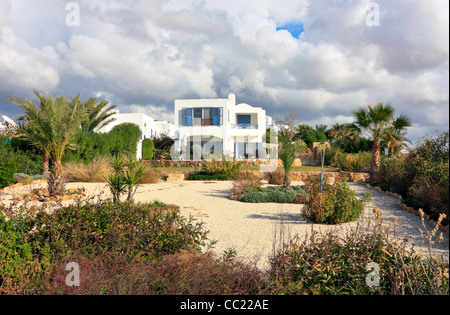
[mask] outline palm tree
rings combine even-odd
[[[116,105],[108,106],[109,102],[105,100],[99,100],[95,98],[90,98],[83,103],[84,110],[86,111],[86,118],[81,124],[81,130],[89,132],[100,129],[103,127],[116,120],[116,118],[111,118],[111,116],[115,114],[112,110],[116,108]]]
[[[39,98],[39,107],[34,104],[30,99],[15,97],[10,97],[9,101],[21,108],[24,112],[24,117],[27,122],[18,128],[15,136],[28,142],[32,145],[42,150],[49,158],[52,163],[52,167],[48,184],[48,188],[50,196],[64,195],[65,191],[65,181],[63,168],[61,160],[66,148],[71,148],[75,131],[80,125],[85,118],[85,112],[80,100],[81,92],[75,97],[70,100],[64,97],[54,97],[44,96],[34,90],[35,95]]]
[[[389,148],[390,156],[394,156],[396,149],[401,149],[405,142],[412,142],[406,138],[406,128],[412,126],[412,124],[409,118],[403,114],[398,117],[392,121],[391,125],[387,128],[386,128],[385,132],[382,137],[382,140],[386,145]]]
[[[352,111],[355,118],[354,127],[361,133],[365,131],[369,137],[373,140],[373,147],[371,167],[371,177],[378,173],[380,166],[380,142],[387,131],[394,123],[399,127],[403,125],[405,129],[410,124],[409,119],[404,115],[399,116],[397,119],[393,120],[394,108],[389,104],[380,103],[374,107],[369,104],[368,108],[363,108]]]
[[[279,130],[278,137],[279,147],[278,156],[282,163],[285,172],[285,176],[283,182],[283,187],[288,188],[291,184],[289,176],[293,164],[295,160],[296,154],[298,150],[298,143],[295,142],[295,137],[297,132],[299,132],[298,128],[295,127],[296,123],[296,112],[291,111],[289,115],[286,115],[283,124],[279,126],[280,132]]]

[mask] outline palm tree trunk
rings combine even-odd
[[[375,179],[376,181],[376,176],[379,172],[380,168],[380,145],[379,141],[375,140],[373,144],[373,148],[371,166],[371,181],[372,183]]]
[[[49,155],[48,153],[44,153],[43,160],[43,174],[48,174],[50,173],[49,168]]]
[[[65,177],[62,164],[61,161],[55,161],[53,165],[52,170],[50,173],[50,177],[48,183],[49,196],[63,196],[65,193]]]

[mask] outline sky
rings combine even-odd
[[[23,112],[7,100],[9,96],[23,96],[36,101],[33,89],[45,95],[73,97],[81,90],[83,99],[94,97],[107,100],[123,113],[144,113],[155,119],[174,121],[174,99],[226,98],[230,92],[236,94],[237,102],[263,108],[275,119],[282,119],[290,113],[295,113],[298,123],[331,125],[353,122],[352,110],[382,103],[393,105],[396,117],[403,113],[411,118],[413,125],[408,131],[408,137],[414,144],[426,134],[432,135],[449,129],[449,2],[445,0],[377,0],[165,0],[0,0],[0,114],[15,118]]]

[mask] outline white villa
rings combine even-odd
[[[203,99],[175,100],[175,121],[176,137],[175,139],[178,144],[178,150],[184,152],[184,159],[190,159],[193,154],[195,158],[199,158],[193,150],[194,145],[200,146],[204,157],[212,153],[240,159],[247,158],[251,159],[260,158],[266,158],[266,149],[265,138],[266,130],[271,127],[275,128],[274,124],[271,117],[266,115],[266,111],[260,107],[253,107],[247,104],[236,104],[236,98],[234,94],[230,94],[227,99]]]
[[[260,107],[254,107],[247,104],[236,104],[236,98],[235,94],[229,94],[227,99],[195,99],[175,100],[175,124],[165,121],[156,120],[144,113],[122,114],[116,110],[113,116],[116,120],[96,132],[106,133],[110,131],[116,126],[121,124],[130,123],[137,125],[143,134],[137,145],[137,159],[142,159],[142,141],[147,138],[159,138],[167,136],[175,140],[174,148],[178,158],[183,160],[200,159],[200,153],[195,150],[196,145],[201,151],[201,155],[207,159],[213,157],[209,154],[213,154],[217,157],[223,155],[228,158],[245,159],[269,159],[277,156],[272,154],[270,158],[267,154],[272,146],[266,143],[265,135],[268,128],[277,129],[271,117],[266,115],[266,111]],[[273,144],[272,148],[278,146]]]

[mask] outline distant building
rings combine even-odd
[[[95,131],[102,133],[107,133],[111,131],[114,127],[123,124],[133,124],[139,127],[142,134],[140,139],[137,144],[137,153],[136,158],[141,160],[142,156],[142,141],[147,138],[153,139],[154,138],[158,138],[166,136],[170,136],[174,137],[175,133],[173,125],[168,122],[164,121],[158,121],[147,115],[142,113],[133,113],[121,114],[117,109],[114,115],[111,116],[111,118],[115,118],[116,120],[104,127]]]

